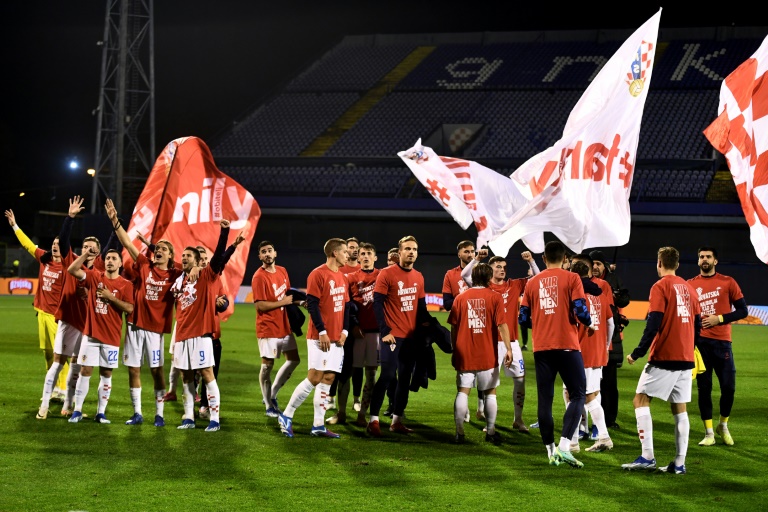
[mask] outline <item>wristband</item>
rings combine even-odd
[[[719,322],[722,324],[723,323],[724,323],[723,315],[718,315]]]
[[[348,331],[345,329],[344,329],[340,332],[346,336],[344,337],[348,337]]]
[[[19,231],[17,230],[21,230],[20,229],[17,224],[14,224],[12,227],[14,232]]]
[[[327,335],[327,330],[323,330],[318,333],[319,336],[326,335]]]
[[[114,224],[113,227],[114,231],[116,231],[122,227],[120,223],[118,222],[116,226]]]

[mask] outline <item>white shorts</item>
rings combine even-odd
[[[307,339],[308,365],[308,370],[329,371],[340,373],[342,368],[344,356],[344,348],[334,343],[331,343],[329,351],[325,352],[321,351],[319,347],[319,340],[315,340]]]
[[[597,368],[585,368],[585,377],[586,381],[585,394],[589,394],[600,391],[601,388],[600,383],[602,379],[602,367]],[[563,390],[568,388],[563,383]]]
[[[66,356],[66,357],[77,356],[80,350],[82,338],[84,337],[83,333],[70,324],[62,320],[59,320],[54,343],[54,353]]]
[[[77,364],[84,366],[93,367],[97,366],[101,368],[117,368],[119,361],[119,347],[100,342],[99,340],[83,335],[79,353],[77,359]]]
[[[456,384],[458,388],[471,388],[475,387],[480,391],[485,391],[490,389],[494,389],[498,386],[499,378],[499,366],[491,369],[478,371],[457,372]]]
[[[192,338],[174,343],[174,349],[173,366],[181,370],[192,370],[208,368],[215,365],[213,350],[212,338],[204,336]]]
[[[512,350],[512,362],[509,368],[503,365],[504,357],[506,353],[506,349],[503,342],[498,342],[498,362],[499,366],[503,371],[505,376],[514,378],[523,377],[525,374],[525,366],[521,348],[518,341],[514,340],[511,344]]]
[[[133,323],[128,323],[125,338],[123,362],[125,366],[132,367],[141,367],[146,359],[150,368],[164,367],[164,337],[162,333],[156,333],[137,327]]]
[[[639,379],[636,393],[646,394],[650,397],[656,397],[671,403],[687,403],[691,401],[692,385],[692,373],[690,369],[684,370],[667,370],[648,364],[646,364]]]
[[[375,331],[370,333],[364,333],[364,338],[358,338],[354,340],[353,353],[353,368],[374,367],[379,366],[379,354],[380,334]]]
[[[298,349],[294,334],[290,334],[282,338],[259,338],[258,342],[260,357],[268,359],[276,359],[280,358],[283,352],[290,350],[296,350]]]

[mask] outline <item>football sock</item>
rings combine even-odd
[[[605,418],[604,411],[601,405],[597,399],[595,399],[585,405],[588,412],[591,415],[593,424],[597,427],[598,433],[598,438],[605,438],[609,437],[609,432],[608,434]]]
[[[513,380],[513,393],[514,413],[515,423],[522,423],[522,415],[525,399],[525,377],[515,377]]]
[[[54,362],[48,370],[46,374],[42,398],[41,408],[47,409],[49,406],[54,384],[58,379],[62,369],[62,365],[60,363]]]
[[[281,366],[276,375],[271,388],[271,398],[276,398],[279,391],[292,375],[293,371],[298,367],[300,361],[286,360]]]
[[[680,466],[685,464],[685,461],[688,447],[690,426],[689,419],[687,412],[683,412],[679,414],[673,415],[675,423],[675,438],[676,456],[674,462],[675,466]]]
[[[66,404],[74,404],[76,388],[79,377],[81,367],[78,363],[71,362],[69,366],[69,370],[67,376],[67,393]]]
[[[729,418],[721,415],[720,418],[720,424],[724,426],[723,427],[727,428],[727,425]]]
[[[711,419],[706,419],[708,420],[704,420],[705,431],[705,435],[709,437],[713,437],[714,435],[713,420]]]
[[[558,446],[561,451],[568,452],[570,451],[570,446],[572,443],[572,439],[565,437],[561,437]]]
[[[327,401],[330,389],[330,385],[322,382],[315,387],[315,392],[313,400],[314,412],[313,425],[314,427],[323,426],[325,422],[325,415],[327,408]],[[293,403],[293,396],[292,401]]]
[[[649,460],[654,458],[653,439],[653,428],[650,407],[640,407],[635,409],[638,435],[641,442],[642,451],[641,456]]]
[[[272,407],[271,401],[272,395],[272,389],[271,374],[273,367],[273,362],[268,363],[262,363],[259,375],[259,382],[265,406],[266,410]]]
[[[175,393],[177,388],[178,380],[180,375],[180,371],[174,366],[172,364],[169,373],[168,388],[169,392]]]
[[[188,382],[183,382],[183,400],[184,418],[194,421],[194,400],[196,393],[196,387],[193,379]]]
[[[74,410],[81,412],[84,400],[89,390],[89,385],[90,377],[85,377],[81,376],[77,382],[75,396],[75,402]]]
[[[454,417],[456,428],[456,433],[464,436],[464,419],[468,410],[468,395],[459,391],[456,396],[454,404]]]
[[[130,388],[130,392],[131,400],[134,410],[134,412],[138,414],[142,414],[141,397],[141,392],[142,388]]]
[[[217,382],[214,378],[212,381],[206,383],[206,391],[208,399],[208,407],[210,414],[210,421],[214,421],[219,422],[220,414],[220,401],[221,403],[220,391]]]
[[[156,415],[163,417],[164,415],[164,402],[163,397],[165,396],[166,390],[164,389],[154,389],[155,397],[156,411]]]
[[[484,413],[485,402],[484,400],[485,396],[485,392],[478,391],[477,396],[478,401],[477,406],[477,411],[481,413]]]
[[[305,379],[298,384],[293,393],[283,414],[287,417],[292,418],[297,408],[302,404],[315,388],[308,379]]]
[[[495,426],[498,410],[496,393],[492,394],[484,393],[485,397],[484,399],[485,405],[486,428],[487,434],[492,435],[495,433]]]
[[[551,444],[546,445],[547,452],[549,457],[553,456],[555,453],[556,445],[553,443],[549,443]]]
[[[112,383],[112,377],[100,376],[99,391],[98,396],[97,409],[97,413],[105,414],[106,408],[111,395]]]

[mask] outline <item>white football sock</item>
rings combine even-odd
[[[320,382],[315,388],[315,392],[313,400],[314,412],[313,427],[320,427],[324,426],[325,420],[325,415],[327,408],[327,401],[330,390],[330,384]]]
[[[57,381],[62,368],[61,363],[53,362],[51,367],[47,370],[40,409],[49,409],[50,401],[54,386]]]
[[[496,394],[492,394],[484,393],[484,406],[486,421],[487,434],[492,436],[495,432],[495,424],[498,410]]]
[[[111,395],[112,383],[112,376],[108,377],[100,376],[99,390],[97,408],[97,414],[105,414],[106,408]]]
[[[259,375],[259,382],[265,406],[266,410],[272,407],[271,400],[271,391],[272,385],[271,378],[271,374],[273,367],[273,363],[262,363]]]
[[[221,400],[220,393],[216,379],[206,383],[206,392],[208,400],[208,407],[210,414],[210,421],[214,421],[219,422],[220,414],[220,404]]]
[[[685,464],[689,440],[690,423],[687,411],[673,416],[675,421],[675,436],[676,456],[674,462],[675,466],[680,466]]]
[[[635,412],[637,424],[637,429],[642,448],[642,457],[649,460],[654,458],[653,437],[653,428],[650,407],[640,407],[635,409]]]
[[[138,388],[130,388],[130,392],[131,400],[134,410],[134,412],[138,414],[142,414],[141,398],[141,394],[142,388],[140,387]]]
[[[81,376],[77,381],[75,396],[75,402],[74,410],[80,412],[81,412],[85,397],[86,397],[89,390],[89,385],[90,377],[85,377]]]
[[[164,403],[163,397],[165,396],[166,390],[164,389],[154,389],[155,399],[156,411],[156,415],[163,417],[164,415]]]
[[[604,411],[598,399],[594,399],[585,405],[586,410],[592,418],[592,423],[597,427],[599,439],[610,437],[606,425]]]
[[[277,398],[278,392],[284,385],[292,375],[293,371],[298,367],[300,361],[286,360],[281,366],[276,375],[271,388],[271,398]]]
[[[315,388],[308,379],[305,379],[299,383],[295,389],[283,414],[288,417],[292,418],[296,410],[307,398]]]
[[[522,415],[525,399],[525,377],[515,377],[513,380],[513,393],[514,415],[514,423],[523,424]]]
[[[183,382],[183,400],[184,418],[194,421],[194,400],[196,393],[196,388],[195,383],[193,379],[188,382]]]
[[[464,419],[468,411],[468,395],[459,391],[456,396],[454,404],[454,417],[456,428],[456,433],[464,436]]]

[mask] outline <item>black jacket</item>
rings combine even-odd
[[[305,314],[301,311],[300,307],[294,304],[286,305],[286,310],[291,328],[291,331],[297,336],[302,336],[303,334],[302,328],[306,318]],[[290,288],[286,293],[292,296],[294,301],[303,301],[307,298],[306,294],[294,288]]]
[[[418,353],[416,359],[415,365],[409,388],[412,391],[416,392],[422,387],[427,389],[429,380],[436,380],[436,361],[433,343],[437,345],[444,353],[452,353],[451,338],[450,331],[439,322],[438,319],[430,315],[429,324],[425,326],[421,325],[418,326],[413,338],[413,342],[418,344]]]

